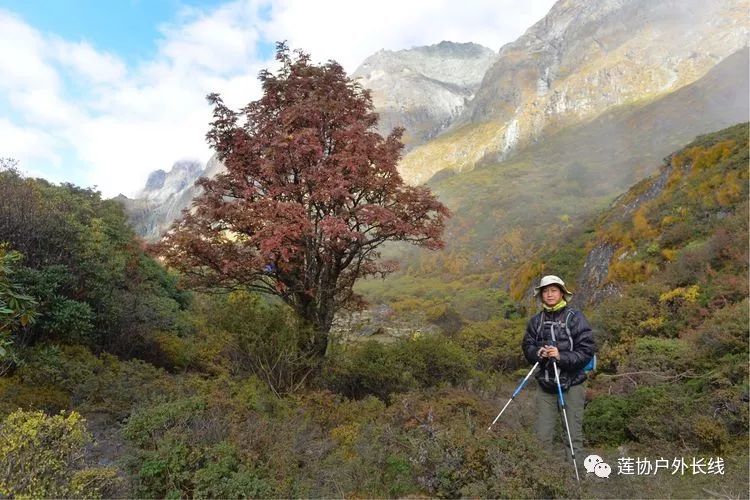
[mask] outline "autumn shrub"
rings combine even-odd
[[[71,406],[71,395],[54,383],[25,384],[17,374],[12,376],[0,377],[0,417],[5,416],[18,409],[29,410],[41,410],[51,414],[57,413],[62,410],[68,410]]]
[[[693,361],[694,356],[688,343],[679,339],[668,339],[648,337],[636,339],[627,361],[622,368],[622,371],[648,372],[668,375],[685,370],[694,371]]]
[[[212,321],[208,326],[229,333],[230,339],[224,350],[236,374],[246,374],[251,373],[267,383],[272,390],[278,394],[293,392],[301,388],[315,367],[315,360],[307,352],[307,344],[311,338],[310,327],[303,322],[290,307],[275,300],[271,300],[256,293],[234,292],[229,294],[216,297],[202,297],[203,303],[199,311]]]
[[[158,442],[169,429],[189,426],[190,422],[199,417],[202,412],[206,408],[206,404],[200,397],[196,396],[166,402],[152,406],[145,407],[131,415],[123,429],[123,435],[139,447],[153,449],[158,447]]]
[[[632,288],[630,293],[622,297],[614,297],[605,299],[599,307],[595,309],[592,318],[592,324],[600,335],[597,341],[611,340],[616,341],[634,337],[639,335],[641,323],[658,314],[658,308],[656,304],[658,295],[654,291],[643,285],[639,285]]]
[[[627,397],[633,406],[633,413],[627,424],[627,430],[633,440],[646,443],[651,442],[684,443],[698,444],[691,430],[694,419],[708,410],[701,392],[695,385],[687,382],[656,385],[647,387],[640,387]]]
[[[405,391],[418,385],[410,371],[406,371],[398,352],[397,348],[372,340],[364,343],[360,346],[353,346],[345,351],[334,353],[329,360],[322,377],[323,386],[348,397],[359,398],[369,395],[374,395],[384,400],[388,400],[390,394]]]
[[[257,410],[267,411],[264,393],[269,391],[259,381],[250,379],[247,384],[237,380],[218,379],[197,385],[189,395],[143,405],[133,412],[123,427],[122,435],[133,447],[124,458],[125,467],[133,477],[133,492],[136,496],[153,498],[175,497],[223,498],[258,497],[274,496],[274,483],[257,458],[280,435],[270,436],[259,442],[247,432],[263,421]],[[277,418],[284,419],[283,414],[276,414]]]
[[[28,411],[18,410],[5,418],[0,425],[0,466],[0,494],[16,497],[73,497],[98,498],[110,496],[118,486],[117,471],[111,468],[86,468],[83,462],[83,449],[91,440],[91,435],[86,431],[84,419],[76,412],[65,413],[49,416],[40,411]]]
[[[399,350],[398,355],[406,370],[411,372],[419,387],[431,387],[446,383],[453,385],[457,385],[467,380],[471,374],[472,359],[463,349],[454,342],[438,335],[427,335],[405,341],[398,344]]]
[[[584,434],[593,445],[618,445],[629,440],[645,443],[666,442],[697,443],[691,430],[693,419],[701,414],[701,394],[689,385],[682,383],[644,387],[638,387],[633,393],[622,395],[605,395],[597,397],[587,405],[584,422]]]
[[[750,303],[746,297],[743,301],[737,303],[718,310],[710,319],[706,321],[698,328],[693,336],[695,348],[705,355],[716,359],[729,354],[748,354],[748,324],[747,320]]]
[[[201,418],[206,407],[205,402],[196,396],[144,407],[131,415],[123,428],[123,436],[136,447],[136,454],[128,460],[128,468],[135,476],[135,493],[139,496],[152,497],[183,496],[192,494],[193,488],[192,476],[198,468],[202,457],[190,432],[191,425]]]
[[[195,485],[193,494],[195,498],[262,498],[269,497],[272,493],[271,485],[261,474],[241,463],[238,452],[235,446],[223,440],[206,450],[204,466],[196,471],[193,477]]]
[[[359,346],[353,346],[335,355],[327,367],[322,378],[323,385],[348,397],[360,398],[370,394],[385,400],[389,399],[390,394],[420,387],[429,387],[444,384],[459,384],[467,380],[471,374],[473,361],[468,353],[454,342],[439,335],[429,335],[411,339],[403,339],[394,344],[386,345],[373,341],[368,341]]]
[[[67,408],[69,404],[86,411],[103,412],[118,420],[127,417],[134,405],[174,393],[176,389],[173,380],[163,370],[137,359],[124,361],[108,353],[94,354],[86,346],[39,344],[27,352],[23,363],[14,376],[16,386],[13,390],[16,394],[17,401],[32,400],[36,402],[29,407],[38,408]],[[68,401],[67,406],[51,406],[63,402]],[[47,393],[39,394],[40,388],[48,388]]]
[[[173,372],[177,372],[184,371],[190,368],[198,368],[201,366],[197,360],[198,355],[197,350],[197,344],[194,335],[184,336],[179,336],[172,332],[155,332],[150,336],[154,346],[160,353],[160,362],[154,364]]]
[[[555,456],[553,451],[540,447],[538,441],[526,431],[518,430],[490,434],[485,431],[487,423],[491,418],[488,409],[471,394],[452,389],[436,391],[411,393],[399,397],[396,404],[390,406],[387,413],[389,419],[398,429],[400,448],[411,457],[410,470],[420,490],[430,496],[442,498],[543,498],[564,496],[573,486],[574,478],[569,464]]]
[[[476,359],[476,368],[482,371],[512,371],[525,365],[526,363],[520,348],[521,342],[525,328],[525,320],[498,319],[484,322],[471,324],[462,329],[455,341]]]
[[[428,309],[426,312],[426,320],[439,327],[443,333],[449,336],[455,335],[462,327],[464,323],[461,315],[453,308],[447,305],[441,305]]]

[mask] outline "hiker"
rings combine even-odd
[[[584,383],[587,377],[585,369],[592,360],[596,349],[592,331],[585,317],[581,312],[570,307],[568,303],[573,294],[566,288],[563,280],[556,276],[543,276],[533,295],[541,300],[542,310],[528,321],[522,344],[523,351],[526,358],[532,364],[539,362],[541,369],[537,371],[536,378],[538,382],[536,405],[537,411],[536,434],[543,443],[548,444],[552,442],[556,424],[560,420],[558,390],[553,365],[555,360],[559,373],[559,379],[566,407],[570,430],[570,436],[576,456],[580,456],[583,443],[582,426],[585,394]],[[569,454],[568,440],[563,438]]]

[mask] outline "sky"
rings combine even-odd
[[[274,43],[285,39],[291,48],[307,51],[315,62],[337,60],[350,74],[370,55],[382,49],[399,50],[447,41],[478,43],[495,50],[519,37],[550,10],[553,0],[269,0],[0,0],[0,158],[14,159],[24,174],[99,189],[105,198],[123,194],[133,197],[144,186],[149,173],[158,169],[169,170],[177,160],[196,160],[204,164],[212,155],[205,138],[212,112],[204,96],[217,91],[230,107],[238,108],[261,96],[257,75],[261,69],[274,69]]]

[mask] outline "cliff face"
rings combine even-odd
[[[436,139],[410,153],[402,162],[401,169],[405,179],[413,183],[423,183],[436,172],[446,168],[461,171],[473,168],[478,161],[500,161],[508,158],[524,147],[561,128],[593,118],[614,107],[650,100],[678,89],[702,77],[721,60],[748,44],[747,10],[750,4],[745,0],[705,2],[697,0],[605,0],[594,2],[582,0],[560,0],[546,17],[533,26],[520,39],[501,48],[497,61],[487,71],[475,95],[449,129]]]
[[[224,169],[223,164],[213,156],[203,168],[196,162],[177,162],[168,173],[158,169],[149,176],[145,187],[134,200],[121,195],[117,199],[123,206],[133,227],[138,234],[148,241],[158,240],[170,226],[174,220],[178,218],[183,210],[190,207],[193,199],[200,194],[200,188],[194,185],[199,177],[212,177]]]
[[[199,176],[203,168],[198,162],[192,161],[181,161],[174,164],[168,173],[161,169],[153,172],[149,176],[147,180],[146,185],[142,191],[138,193],[137,198],[156,202],[164,202],[175,194],[180,192],[192,185]]]
[[[497,54],[488,48],[472,43],[455,43],[444,41],[435,45],[398,51],[380,51],[366,59],[352,76],[372,92],[373,103],[380,116],[379,132],[385,136],[395,127],[400,126],[405,128],[404,142],[409,149],[425,142],[450,125],[460,114],[468,101],[472,99],[482,80],[486,71],[497,58]]]

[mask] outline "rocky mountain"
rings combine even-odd
[[[146,185],[134,200],[121,195],[116,198],[123,206],[136,233],[148,241],[155,241],[168,229],[172,222],[181,214],[182,210],[189,207],[193,199],[200,193],[200,189],[194,185],[196,180],[200,177],[213,177],[225,167],[213,156],[203,168],[198,162],[176,162],[169,172],[158,170],[149,175]]]
[[[510,286],[512,270],[529,262],[529,256],[542,247],[554,243],[556,237],[568,228],[582,223],[599,210],[603,210],[617,196],[658,168],[661,159],[701,134],[748,120],[750,85],[748,77],[750,52],[746,47],[727,58],[697,81],[653,101],[614,108],[589,121],[551,133],[544,140],[530,145],[504,161],[482,164],[473,170],[462,174],[446,171],[435,177],[427,184],[453,212],[445,237],[448,243],[447,254],[455,261],[460,261],[462,273],[499,272],[504,286]],[[439,260],[431,266],[427,264],[437,257],[420,252],[421,269],[452,267]],[[531,267],[526,267],[529,274],[537,272]]]
[[[589,120],[614,107],[649,101],[674,91],[702,77],[720,61],[748,44],[748,0],[720,0],[709,2],[701,0],[604,0],[593,2],[582,0],[559,0],[545,18],[534,25],[520,39],[501,48],[497,60],[488,70],[475,95],[449,129],[435,139],[409,153],[401,163],[402,176],[411,183],[423,183],[438,171],[446,168],[461,171],[472,169],[479,161],[507,159],[527,145],[542,140],[544,136],[570,125]]]
[[[135,196],[139,199],[158,202],[164,202],[172,196],[192,185],[203,169],[202,165],[195,161],[181,161],[174,164],[168,173],[160,169],[151,173],[148,177],[145,188]]]
[[[569,217],[582,216],[647,174],[660,157],[699,134],[747,120],[747,56],[748,30],[746,15],[750,0],[668,0],[657,2],[646,0],[558,0],[547,16],[497,54],[479,45],[447,42],[395,52],[381,51],[368,58],[353,75],[371,91],[383,134],[400,125],[405,127],[409,151],[398,166],[406,182],[423,183],[441,172],[430,184],[452,208],[460,207],[454,226],[472,263],[485,263],[488,258],[497,264],[506,263],[506,246],[494,253],[478,249],[491,243],[488,233],[498,239],[529,216],[523,204],[553,178],[577,188],[576,199],[588,201],[564,212]],[[153,174],[137,201],[124,200],[139,233],[149,239],[157,238],[197,193],[188,178],[198,175],[195,167],[181,167]],[[487,231],[457,230],[470,219],[482,221]],[[467,172],[478,167],[482,171],[472,178],[444,180],[455,172]],[[209,164],[200,175],[208,175],[218,167]]]
[[[405,128],[404,142],[409,149],[425,142],[450,125],[461,113],[474,96],[487,70],[497,60],[497,53],[490,49],[474,43],[456,43],[444,41],[439,44],[397,51],[382,50],[367,58],[352,76],[372,92],[373,103],[380,116],[379,131],[386,136],[397,125]]]

